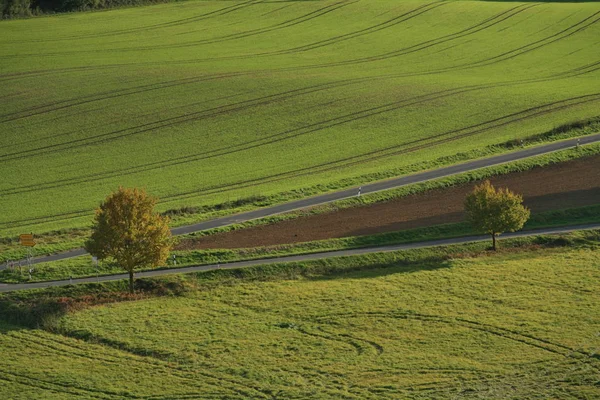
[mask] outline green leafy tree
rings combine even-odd
[[[492,235],[492,248],[496,251],[496,237],[502,233],[507,232],[512,232],[521,229],[530,216],[530,211],[522,205],[523,200],[522,196],[514,193],[505,188],[496,190],[488,180],[475,187],[472,193],[467,196],[465,202],[465,209],[467,213],[467,218],[474,228],[480,232]]]
[[[168,226],[169,219],[153,211],[157,199],[149,196],[143,190],[135,189],[120,188],[115,192],[109,195],[96,211],[91,238],[86,242],[85,247],[88,252],[99,259],[113,259],[121,267],[129,273],[129,280],[130,292],[134,293],[134,272],[136,268],[155,267],[165,263],[174,241]]]

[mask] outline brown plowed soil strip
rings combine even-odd
[[[368,235],[463,221],[463,202],[465,197],[474,187],[474,183],[445,189],[439,189],[405,197],[383,203],[351,208],[324,214],[312,215],[282,222],[187,240],[177,245],[178,249],[230,248],[246,248],[353,236]],[[534,213],[569,208],[586,206],[600,203],[600,155],[527,171],[500,176],[490,179],[496,187],[505,187],[524,196],[525,203]]]

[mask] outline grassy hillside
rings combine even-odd
[[[600,268],[597,239],[569,247],[512,249],[493,255],[470,256],[475,249],[468,246],[324,261],[305,266],[306,276],[286,281],[284,276],[294,276],[294,268],[280,269],[281,280],[260,282],[260,271],[247,271],[236,280],[234,271],[218,271],[199,280],[202,290],[179,297],[167,297],[99,306],[65,316],[56,334],[2,324],[0,344],[4,351],[0,366],[5,372],[0,379],[0,391],[12,398],[26,398],[34,393],[49,398],[240,398],[384,398],[445,399],[455,397],[476,399],[595,398],[598,393],[599,302],[598,285]]]
[[[437,2],[376,0],[370,1],[193,1],[103,12],[74,14],[0,22],[0,233],[9,234],[87,225],[94,206],[119,185],[144,187],[162,199],[161,209],[217,203],[242,197],[272,194],[396,168],[543,132],[557,125],[598,115],[600,96],[600,67],[597,50],[600,36],[600,3]]]

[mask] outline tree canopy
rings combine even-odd
[[[487,180],[474,188],[473,192],[468,195],[465,201],[465,209],[467,213],[467,218],[476,230],[492,235],[493,247],[496,251],[496,236],[505,232],[512,232],[521,229],[530,216],[530,210],[523,206],[523,199],[521,195],[512,192],[505,188],[497,189]]]
[[[134,292],[133,275],[136,268],[154,267],[165,263],[173,243],[173,239],[168,225],[169,219],[153,211],[157,199],[147,195],[144,190],[136,189],[120,188],[115,192],[109,195],[96,211],[91,237],[85,244],[86,251],[101,260],[109,258],[114,259],[117,264],[129,273],[130,281],[130,291]]]

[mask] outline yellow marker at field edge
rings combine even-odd
[[[35,243],[34,239],[33,234],[22,234],[19,236],[20,240],[20,244],[24,246],[31,247],[35,246],[36,243]]]

